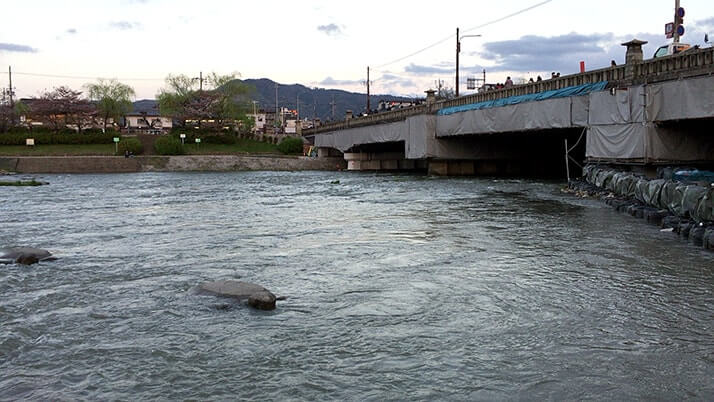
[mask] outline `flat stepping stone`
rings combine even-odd
[[[246,282],[229,280],[219,281],[203,283],[198,286],[198,293],[231,298],[241,301],[247,301],[248,305],[254,308],[262,310],[272,310],[276,308],[276,296],[268,290],[261,286],[256,284]]]

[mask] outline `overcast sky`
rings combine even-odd
[[[666,43],[663,24],[672,20],[674,0],[618,0],[581,1],[550,0],[395,2],[365,0],[358,2],[323,1],[115,0],[23,0],[3,1],[0,42],[0,87],[7,87],[7,65],[13,67],[13,83],[20,97],[37,96],[41,90],[65,84],[77,89],[95,77],[116,78],[134,87],[139,99],[155,97],[168,73],[198,76],[199,72],[238,73],[243,78],[269,78],[285,84],[297,83],[312,87],[337,88],[363,92],[367,66],[371,66],[372,92],[382,94],[421,95],[440,79],[453,88],[455,60],[455,29],[460,26],[462,35],[483,35],[463,39],[461,57],[462,94],[466,78],[486,69],[488,82],[502,82],[506,76],[525,79],[557,71],[565,74],[577,72],[581,59],[589,70],[608,66],[611,59],[624,62],[624,49],[619,43],[635,38],[651,41],[645,48],[645,56],[650,58],[656,46]],[[714,11],[709,0],[680,0],[686,10],[684,43],[702,44],[705,31],[714,34]],[[498,22],[487,24],[533,6],[537,7]],[[424,52],[406,57],[428,47]]]

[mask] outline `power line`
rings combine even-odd
[[[131,81],[164,81],[164,78],[129,78],[107,77],[101,77],[79,76],[60,75],[50,74],[37,73],[17,72],[13,72],[14,75],[18,75],[38,77],[51,78],[74,79],[92,80],[99,79],[109,79],[113,78],[118,80]],[[2,71],[0,74],[4,74],[6,75],[9,73]]]
[[[464,30],[464,32],[468,32],[498,23],[510,18],[514,17],[544,5],[553,1],[554,0],[546,0],[541,2],[502,17],[468,29]],[[375,68],[381,68],[402,61],[439,45],[449,40],[453,39],[453,35],[450,35],[426,47],[390,62],[379,65]]]

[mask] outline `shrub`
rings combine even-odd
[[[169,136],[162,136],[155,141],[154,146],[156,153],[160,155],[181,155],[185,153],[184,147],[179,140],[173,137]]]
[[[127,151],[136,155],[143,153],[143,145],[138,139],[134,138],[123,138],[118,144],[118,151],[120,155],[125,154]]]
[[[14,130],[8,133],[0,134],[0,145],[25,145],[26,138],[34,138],[37,145],[42,145],[63,144],[68,145],[91,144],[109,144],[113,143],[113,138],[117,135],[113,133],[101,134],[102,133],[87,134],[78,134],[74,132],[62,132],[57,134],[43,130],[39,130],[31,132],[27,131],[16,131]]]
[[[215,134],[213,135],[206,135],[202,140],[203,142],[213,144],[235,144],[237,141],[235,136],[231,134]]]
[[[302,138],[289,137],[283,139],[277,146],[279,151],[285,154],[298,154],[302,153],[303,149],[303,143]]]

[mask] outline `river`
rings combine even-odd
[[[0,265],[0,399],[201,400],[483,400],[506,399],[711,400],[714,395],[714,255],[596,201],[560,194],[561,183],[513,180],[434,178],[420,176],[338,172],[238,172],[234,173],[149,173],[102,175],[37,175],[51,185],[39,187],[0,187],[0,246],[25,245],[48,249],[60,259],[31,266]],[[256,311],[228,300],[196,295],[191,290],[200,282],[234,278],[263,285],[285,299],[271,312]]]

